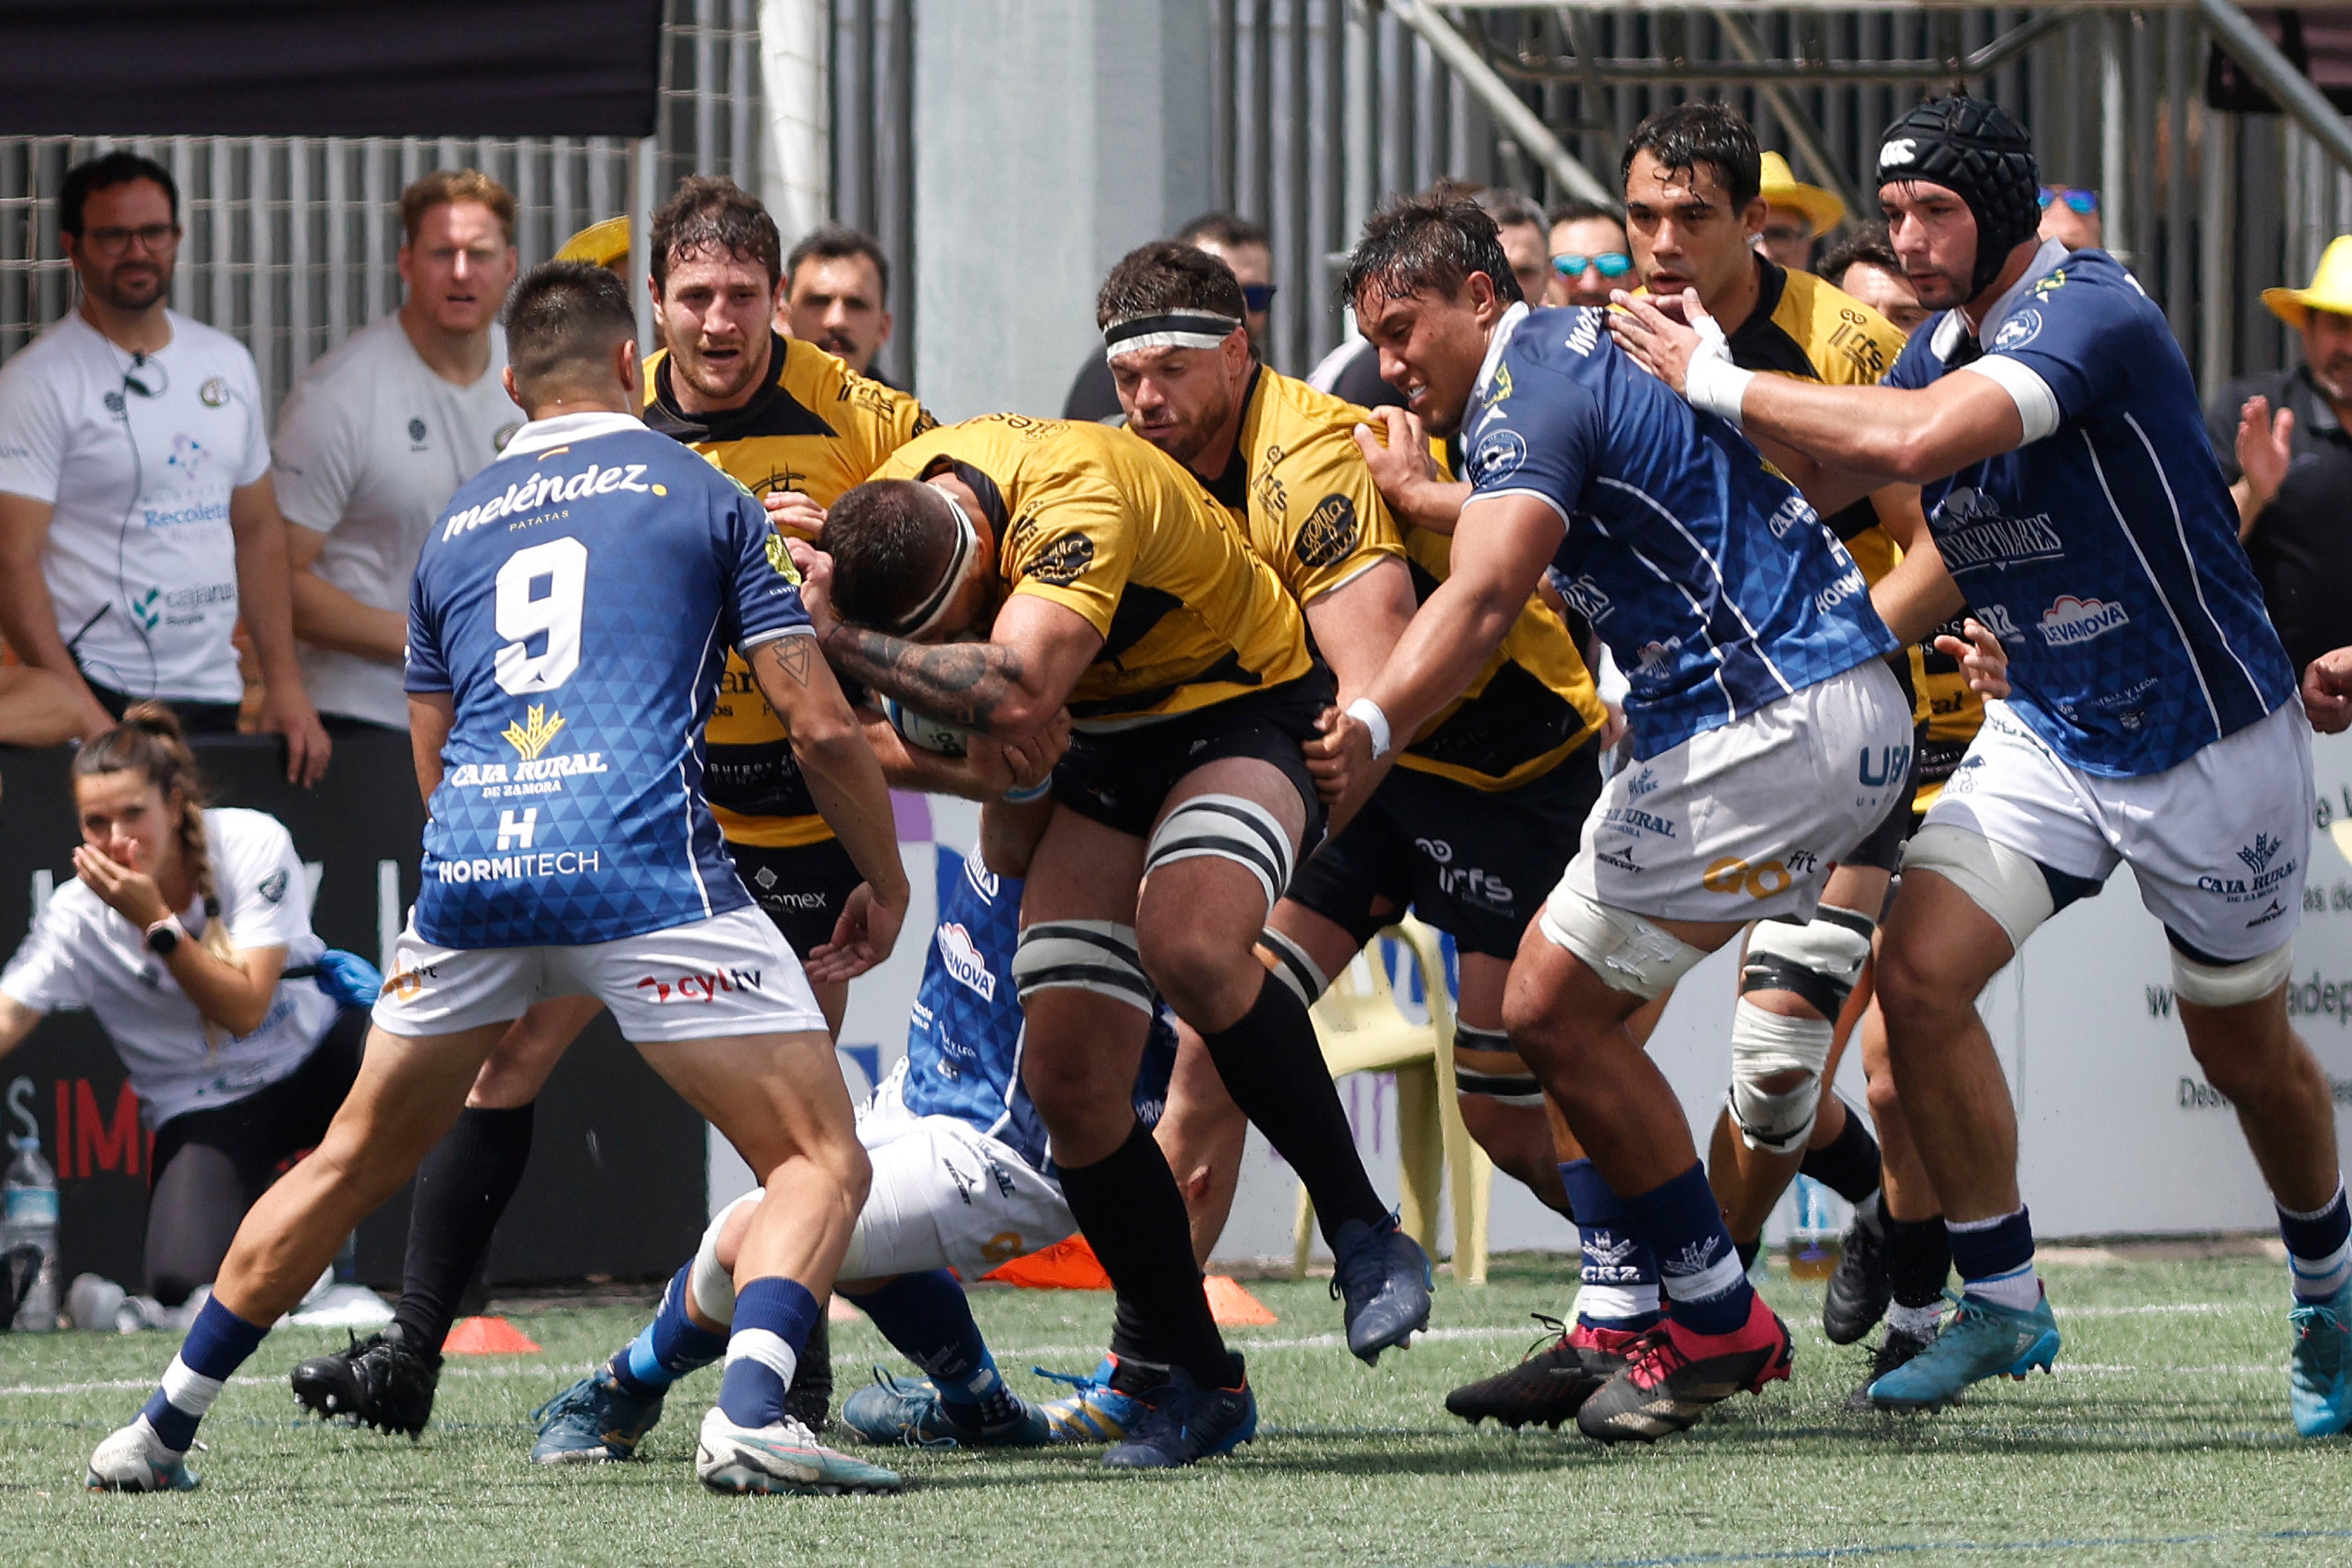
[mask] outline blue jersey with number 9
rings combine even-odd
[[[587,944],[646,933],[731,910],[749,903],[702,795],[703,737],[726,652],[810,630],[793,567],[758,500],[701,457],[626,416],[588,413],[532,424],[516,436],[500,458],[458,490],[428,538],[411,587],[405,689],[450,694],[455,713],[425,831],[415,927],[426,941],[453,949]]]

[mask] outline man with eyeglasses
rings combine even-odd
[[[128,153],[112,153],[69,169],[58,196],[58,229],[82,292],[79,306],[0,369],[0,631],[22,662],[52,672],[69,687],[84,739],[108,731],[129,703],[152,697],[171,704],[190,733],[235,731],[245,691],[232,631],[242,617],[262,668],[259,728],[286,737],[289,780],[314,784],[326,768],[330,744],[306,694],[295,658],[285,538],[270,479],[266,418],[252,354],[232,337],[166,309],[181,232],[176,185],[163,165]]]
[[[2069,251],[2104,247],[2104,232],[2100,196],[2096,190],[2084,187],[2045,184],[2039,187],[2038,195],[2042,215],[2037,238],[2060,241]]]
[[[1265,227],[1227,212],[1218,211],[1202,215],[1183,226],[1172,237],[1176,243],[1196,247],[1224,262],[1242,287],[1245,309],[1244,321],[1250,344],[1262,360],[1266,356],[1269,311],[1277,289],[1273,280],[1271,239]],[[1103,354],[1091,351],[1073,383],[1062,411],[1063,418],[1103,422],[1124,418],[1115,383]]]
[[[1597,203],[1571,201],[1556,207],[1549,216],[1549,250],[1551,273],[1541,299],[1546,305],[1606,307],[1612,290],[1620,287],[1634,265],[1621,218]]]
[[[491,463],[524,420],[501,383],[508,358],[497,316],[519,268],[512,236],[514,197],[478,170],[435,170],[410,184],[399,200],[404,237],[397,259],[407,297],[399,310],[354,334],[307,370],[283,407],[274,449],[278,498],[288,519],[296,630],[311,698],[335,731],[409,730],[402,668],[408,586],[428,535],[457,488]]]

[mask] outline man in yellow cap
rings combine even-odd
[[[1785,156],[1776,152],[1762,153],[1759,193],[1768,204],[1769,212],[1760,244],[1768,258],[1783,268],[1810,271],[1815,241],[1845,221],[1846,210],[1842,198],[1823,187],[1798,182]]]
[[[2261,294],[2266,308],[2302,333],[2303,363],[2295,367],[2228,384],[2208,410],[2209,435],[2238,504],[2242,532],[2272,620],[2298,670],[2326,650],[2352,643],[2352,534],[2343,524],[2352,510],[2352,443],[2345,426],[2352,412],[2352,235],[2329,244],[2307,289],[2271,288]]]

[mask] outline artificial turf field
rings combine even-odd
[[[2258,1257],[2044,1266],[2066,1339],[2055,1376],[1998,1384],[1937,1418],[1849,1415],[1841,1408],[1857,1363],[1819,1336],[1820,1287],[1775,1276],[1765,1293],[1799,1331],[1795,1378],[1759,1399],[1738,1397],[1694,1432],[1645,1449],[1605,1450],[1572,1436],[1466,1428],[1441,1408],[1447,1389],[1514,1361],[1538,1331],[1526,1314],[1562,1309],[1564,1258],[1502,1258],[1483,1290],[1441,1279],[1433,1336],[1367,1370],[1334,1342],[1339,1311],[1323,1281],[1253,1283],[1281,1325],[1235,1331],[1261,1402],[1259,1438],[1234,1456],[1173,1475],[1139,1478],[1103,1471],[1092,1448],[999,1454],[855,1450],[901,1468],[911,1487],[898,1498],[717,1498],[693,1479],[694,1429],[717,1384],[708,1371],[683,1384],[635,1463],[579,1470],[530,1467],[527,1412],[633,1332],[639,1309],[610,1304],[511,1312],[542,1355],[454,1361],[421,1443],[297,1419],[284,1372],[341,1336],[291,1329],[272,1336],[205,1422],[198,1492],[140,1497],[90,1495],[79,1487],[87,1451],[135,1410],[171,1352],[168,1336],[0,1336],[0,1563],[122,1565],[658,1563],[727,1564],[1655,1564],[1765,1563],[2266,1564],[2352,1563],[2352,1439],[2298,1441],[2285,1420],[2284,1268]],[[978,1315],[1016,1388],[1049,1394],[1029,1365],[1084,1370],[1109,1321],[1107,1294],[986,1290]],[[840,1395],[870,1362],[897,1363],[867,1324],[835,1327]]]

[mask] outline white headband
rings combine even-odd
[[[1174,311],[1115,321],[1103,330],[1107,362],[1124,354],[1164,348],[1215,349],[1244,324],[1241,320],[1206,311]]]
[[[934,629],[962,585],[969,568],[977,556],[978,534],[975,524],[952,494],[939,486],[929,486],[948,503],[958,525],[958,536],[941,581],[923,601],[899,619],[898,626],[890,634],[906,640],[918,640]]]

